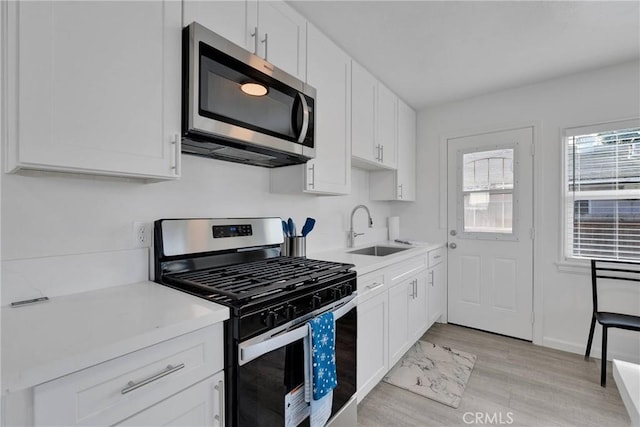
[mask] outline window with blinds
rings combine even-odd
[[[565,189],[566,233],[565,241],[566,257],[571,258],[586,258],[628,260],[640,260],[640,123],[636,121],[622,123],[597,126],[569,129],[565,134],[566,184]],[[627,127],[622,125],[636,125]]]

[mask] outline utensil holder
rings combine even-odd
[[[297,257],[306,257],[306,237],[298,236],[290,237],[284,241],[288,240],[288,256]]]

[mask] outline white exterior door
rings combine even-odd
[[[448,322],[528,340],[532,340],[533,232],[533,128],[512,130],[448,139]]]

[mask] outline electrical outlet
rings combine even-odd
[[[133,234],[135,243],[135,247],[140,248],[147,248],[151,246],[151,225],[147,223],[141,222],[133,222]]]

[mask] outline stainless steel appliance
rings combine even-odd
[[[280,256],[280,246],[283,241],[281,218],[244,218],[240,219],[164,219],[155,221],[155,281],[229,307],[230,319],[225,322],[225,406],[226,426],[270,426],[309,425],[309,418],[292,412],[304,386],[304,342],[308,333],[307,321],[327,311],[332,311],[336,320],[336,339],[335,349],[338,385],[333,394],[332,415],[329,425],[356,425],[356,354],[357,318],[355,298],[356,276],[352,265],[295,257]]]
[[[199,24],[194,22],[183,30],[183,134],[182,151],[186,153],[266,167],[274,167],[302,163],[315,156],[315,89],[257,56],[252,54]]]

